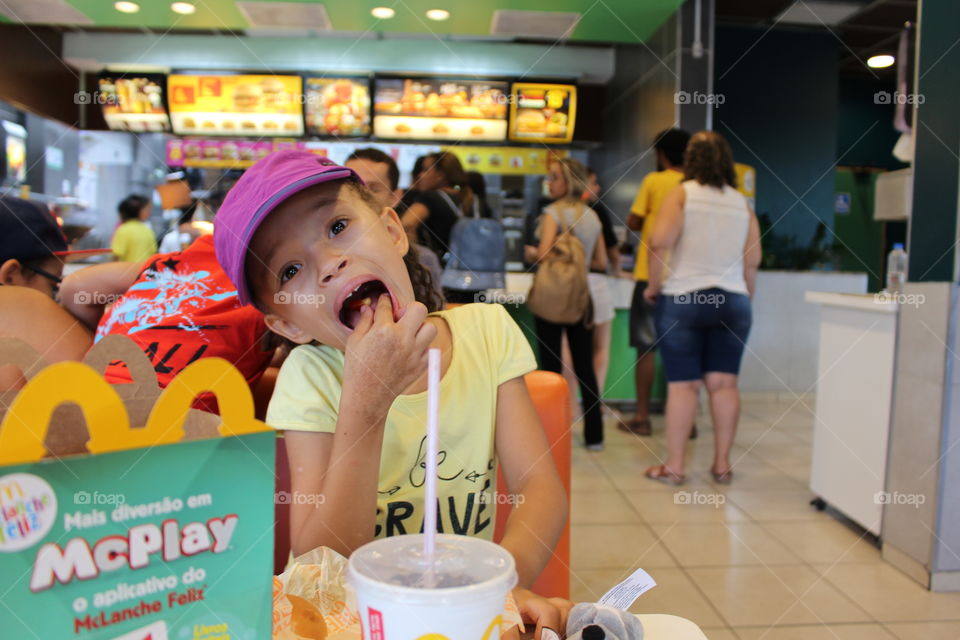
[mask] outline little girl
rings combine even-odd
[[[298,344],[282,366],[266,421],[284,431],[292,482],[291,546],[295,555],[325,544],[345,555],[376,537],[422,532],[425,471],[426,377],[427,350],[434,346],[442,351],[438,530],[492,539],[495,519],[496,461],[500,462],[515,505],[500,544],[515,556],[519,581],[516,596],[524,617],[540,626],[565,629],[566,602],[542,599],[527,591],[549,559],[567,517],[564,490],[522,376],[537,367],[523,334],[500,305],[473,304],[442,312],[426,274],[409,247],[407,235],[394,209],[380,206],[354,172],[308,152],[285,151],[270,155],[247,171],[227,196],[216,218],[215,241],[218,259],[237,288],[240,301],[257,305],[271,330]]]

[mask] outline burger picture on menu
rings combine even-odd
[[[268,109],[283,108],[289,101],[290,97],[283,82],[278,77],[267,77],[260,81],[259,88],[261,96],[264,106]]]
[[[542,137],[546,134],[547,120],[542,110],[532,109],[523,109],[518,111],[515,121],[515,127],[517,132],[523,134],[529,134]]]
[[[233,92],[233,103],[234,107],[237,112],[256,112],[260,108],[263,97],[263,91],[260,86],[248,83],[244,83],[236,86]]]

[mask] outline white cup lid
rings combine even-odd
[[[424,536],[420,533],[376,540],[358,549],[350,556],[348,574],[356,589],[389,593],[407,600],[425,596],[435,602],[437,598],[472,598],[488,592],[504,594],[516,585],[515,561],[509,552],[495,544],[478,538],[445,534],[437,534],[433,568],[433,587],[429,586],[427,574],[429,563],[424,553]]]

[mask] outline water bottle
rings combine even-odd
[[[895,243],[893,249],[888,255],[887,261],[886,290],[892,292],[898,292],[902,290],[902,286],[906,279],[907,265],[908,256],[902,243]]]

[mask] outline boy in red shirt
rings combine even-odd
[[[266,344],[267,331],[261,313],[251,306],[239,304],[235,289],[216,260],[212,236],[202,237],[182,251],[156,255],[141,264],[129,263],[114,263],[89,267],[73,274],[64,281],[61,295],[64,305],[76,316],[96,331],[94,343],[111,334],[127,335],[141,347],[153,364],[162,388],[185,367],[201,357],[222,357],[237,367],[251,385],[255,385],[270,363],[274,352]],[[131,382],[127,367],[121,362],[112,362],[104,374],[111,383]],[[198,401],[197,408],[216,411],[213,396]]]

